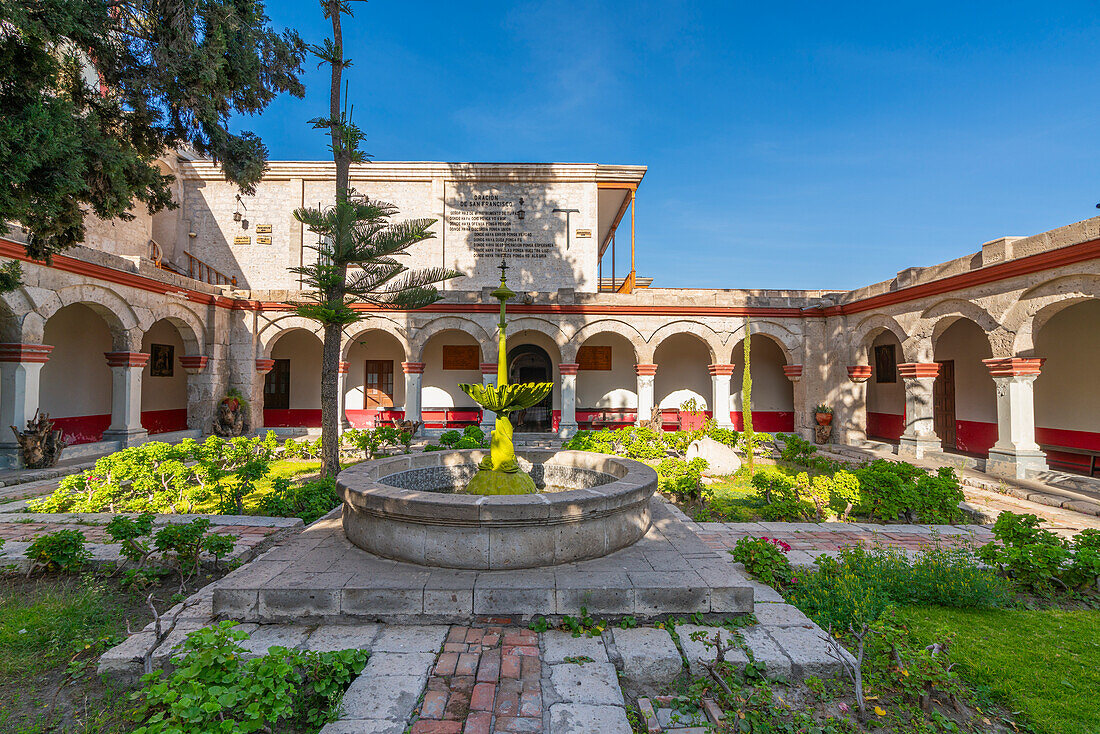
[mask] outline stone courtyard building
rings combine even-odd
[[[559,433],[661,420],[668,429],[680,425],[682,404],[693,397],[722,426],[740,428],[743,339],[751,338],[754,424],[757,430],[814,436],[813,407],[822,402],[834,407],[834,442],[896,442],[900,454],[982,464],[991,472],[1021,479],[1052,468],[1095,474],[1100,447],[1100,353],[1100,217],[1028,237],[1004,237],[950,262],[904,270],[881,282],[851,291],[671,289],[629,271],[612,273],[615,249],[634,254],[634,201],[645,167],[580,164],[373,163],[352,168],[356,192],[394,203],[402,218],[433,217],[435,237],[412,248],[408,265],[454,267],[466,276],[446,283],[443,301],[417,312],[373,311],[344,335],[341,388],[345,426],[371,426],[398,417],[423,421],[427,432],[491,422],[457,385],[496,379],[495,304],[486,294],[498,283],[502,255],[510,266],[509,283],[520,295],[510,306],[508,355],[512,381],[552,381],[552,398],[518,416],[517,430]],[[334,168],[323,162],[275,162],[253,196],[239,196],[211,162],[178,155],[161,165],[176,177],[177,209],[152,216],[137,210],[133,222],[89,220],[85,246],[55,257],[50,265],[27,260],[17,232],[0,239],[0,257],[23,260],[24,287],[5,295],[0,310],[0,426],[21,426],[39,410],[49,413],[69,438],[68,455],[90,455],[146,440],[209,433],[217,401],[233,388],[249,397],[251,427],[293,432],[319,426],[321,344],[316,325],[293,314],[299,283],[287,269],[315,258],[314,237],[292,218],[294,208],[331,202]],[[15,461],[14,438],[9,430],[0,442],[5,461]]]

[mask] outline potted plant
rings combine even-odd
[[[696,398],[692,397],[680,405],[679,422],[681,431],[692,431],[701,429],[706,419],[705,412],[699,404]]]
[[[833,409],[829,406],[825,404],[820,404],[814,408],[815,419],[818,425],[822,426],[826,426],[831,424],[833,417]]]

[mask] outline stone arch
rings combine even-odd
[[[129,303],[113,290],[92,284],[81,284],[66,287],[53,292],[37,309],[44,323],[59,310],[72,304],[83,304],[105,320],[112,335],[114,349],[118,351],[137,351],[140,347],[142,332],[138,318]]]
[[[405,361],[411,361],[412,349],[404,329],[394,320],[382,317],[372,317],[371,319],[353,324],[345,334],[341,348],[341,360],[346,361],[353,345],[364,335],[372,331],[379,331],[394,337],[402,347]]]
[[[749,335],[761,335],[774,342],[782,352],[787,365],[801,363],[802,340],[800,335],[795,334],[783,325],[769,320],[749,320]],[[745,338],[745,326],[743,325],[731,333],[726,343],[727,364],[732,361],[733,351]]]
[[[876,338],[885,331],[892,332],[905,351],[906,341],[910,338],[901,325],[891,316],[884,314],[873,314],[866,317],[856,325],[851,341],[853,351],[851,364],[858,365],[867,365],[869,361],[869,348]],[[908,358],[910,354],[906,352],[904,357]]]
[[[487,361],[496,356],[496,339],[477,321],[469,318],[453,316],[448,316],[435,319],[419,327],[412,330],[414,335],[410,342],[410,354],[414,357],[413,361],[423,361],[423,352],[426,345],[433,336],[444,331],[451,330],[463,331],[472,335],[482,347],[482,358]]]
[[[695,321],[674,321],[659,327],[647,341],[650,354],[655,354],[660,344],[673,334],[692,334],[699,338],[706,346],[709,352],[711,363],[718,363],[720,354],[724,351],[721,337],[708,325]]]
[[[286,316],[275,320],[262,327],[258,334],[259,344],[263,358],[270,358],[271,351],[278,339],[286,333],[296,329],[304,330],[314,334],[319,339],[324,340],[319,323],[294,314]]]
[[[1079,274],[1052,279],[1036,286],[1023,293],[1004,316],[1004,328],[1014,335],[1011,356],[1034,356],[1036,336],[1044,325],[1059,312],[1075,304],[1100,298],[1100,275],[1088,274]]]
[[[41,343],[42,329],[45,320],[35,311],[36,305],[23,287],[19,287],[15,290],[7,293],[0,294],[0,341],[7,343]]]
[[[933,346],[943,333],[960,318],[964,318],[976,324],[985,334],[994,356],[1002,356],[1007,347],[1000,324],[983,308],[974,302],[956,298],[943,300],[924,310],[916,327],[914,335],[930,339]],[[903,340],[903,348],[907,344]]]
[[[152,321],[142,329],[146,331],[156,323],[162,320],[168,321],[177,329],[183,341],[187,355],[204,355],[206,346],[205,327],[201,318],[191,310],[174,303],[168,303],[160,306],[152,314]]]
[[[652,352],[642,334],[633,326],[625,322],[613,319],[605,319],[588,323],[575,330],[568,340],[566,347],[562,351],[562,359],[566,362],[575,362],[578,349],[590,338],[600,333],[611,333],[624,337],[633,347],[636,362],[646,362],[652,359]]]
[[[508,321],[507,330],[509,336],[525,331],[542,333],[553,341],[564,358],[565,349],[569,339],[561,325],[552,321],[542,318],[525,316]]]

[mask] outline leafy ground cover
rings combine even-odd
[[[901,608],[898,613],[916,640],[951,639],[950,654],[965,678],[988,689],[1040,732],[1047,734],[1094,734],[1100,730],[1100,610],[977,610],[922,606]]]
[[[121,578],[68,574],[51,574],[28,577],[12,575],[0,576],[0,731],[24,734],[59,731],[104,734],[132,731],[132,724],[127,717],[126,695],[103,684],[94,671],[100,654],[126,637],[128,621],[132,629],[140,629],[153,618],[145,599],[151,591],[158,610],[170,606],[180,587],[175,579],[167,577],[152,587],[140,591],[123,588]],[[188,593],[210,582],[218,574],[204,573],[191,580],[183,593]]]

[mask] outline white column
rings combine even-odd
[[[942,440],[936,435],[934,425],[933,394],[933,386],[939,370],[939,363],[905,363],[897,365],[899,374],[903,379],[905,385],[906,425],[899,444],[899,456],[909,456],[915,458],[923,458],[928,451],[938,451],[942,449]]]
[[[1032,472],[1048,470],[1046,458],[1035,439],[1033,383],[1039,375],[1044,358],[1006,358],[983,360],[993,377],[996,387],[998,424],[998,440],[989,451],[987,463],[987,472],[995,475],[1025,480]]]
[[[657,364],[648,364],[641,363],[634,365],[637,377],[637,386],[638,402],[637,421],[638,425],[643,425],[652,419],[654,408],[654,379],[657,369]]]
[[[350,428],[351,425],[346,416],[346,398],[347,382],[350,363],[345,361],[338,362],[338,417],[339,415],[338,430],[341,432]]]
[[[136,445],[147,437],[147,432],[141,425],[141,395],[142,373],[150,354],[137,352],[112,352],[104,354],[112,373],[112,411],[110,428],[103,433],[103,441],[119,441],[123,446]]]
[[[559,363],[559,370],[561,377],[561,419],[559,425],[559,435],[566,438],[576,433],[578,426],[576,419],[576,383],[579,367],[578,363]]]
[[[402,362],[402,366],[405,376],[405,396],[404,419],[408,421],[422,421],[422,396],[421,391],[423,370],[426,365],[422,362]]]
[[[53,346],[37,344],[8,343],[0,345],[0,454],[6,457],[10,466],[18,466],[18,445],[9,427],[13,426],[20,431],[26,430],[28,421],[33,419],[39,407],[40,393],[40,375],[43,365],[47,362]]]
[[[480,368],[482,375],[482,385],[495,385],[497,381],[497,363],[481,363]],[[487,435],[495,428],[495,413],[483,408],[480,427]]]
[[[735,366],[730,364],[712,364],[707,366],[712,382],[712,412],[714,419],[719,427],[729,429],[733,428],[731,416],[731,379]]]

